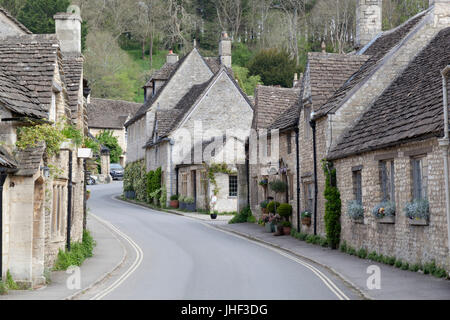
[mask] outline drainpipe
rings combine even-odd
[[[249,154],[249,143],[247,143],[246,146],[246,170],[247,188],[247,206],[251,208],[250,197],[250,173]]]
[[[87,166],[86,159],[83,160],[84,179],[84,186],[83,191],[84,189],[83,206],[83,230],[86,231],[87,229],[87,202],[86,198],[87,190],[87,185],[86,181],[87,175]]]
[[[0,279],[2,278],[3,272],[3,222],[3,186],[7,177],[7,175],[5,171],[0,171]]]
[[[313,133],[313,152],[314,174],[314,235],[317,235],[317,212],[318,192],[318,183],[317,178],[318,180],[317,167],[317,161],[316,140],[316,121],[314,118],[314,112],[312,112],[311,117],[310,125],[312,129]]]
[[[68,197],[67,228],[67,242],[66,246],[68,251],[72,250],[71,249],[71,223],[72,203],[72,189],[73,185],[72,176],[72,150],[69,150],[69,170],[68,174],[69,178],[68,185]]]
[[[297,231],[299,232],[301,231],[300,216],[300,171],[299,150],[299,128],[297,127],[295,128],[296,146],[296,177],[297,191],[296,189],[297,195]]]
[[[448,109],[448,101],[447,76],[450,72],[450,64],[442,72],[443,101],[444,121],[444,138],[439,141],[439,144],[442,152],[444,163],[445,186],[446,200],[446,207],[448,235],[448,250],[450,251],[450,192],[448,155],[450,142],[449,139],[449,132]]]

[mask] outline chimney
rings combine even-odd
[[[298,83],[298,73],[295,73],[294,76],[293,86],[294,88],[297,87]]]
[[[219,56],[221,64],[222,65],[226,67],[231,69],[232,65],[232,42],[231,38],[229,38],[227,31],[223,31],[221,35],[221,39],[219,43]]]
[[[57,13],[54,17],[55,21],[56,33],[57,37],[60,42],[61,51],[65,54],[80,55],[81,53],[81,26],[82,20],[80,14],[80,9],[76,6],[70,6],[67,13]]]
[[[179,56],[177,54],[173,53],[173,50],[170,50],[166,58],[166,63],[169,64],[174,64],[178,62],[179,58]]]
[[[356,39],[355,43],[357,48],[361,48],[368,44],[374,37],[382,31],[382,0],[358,0],[356,14]]]

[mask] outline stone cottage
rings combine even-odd
[[[259,217],[261,213],[260,203],[268,199],[272,198],[281,203],[290,203],[293,207],[293,222],[297,225],[297,174],[298,170],[297,151],[297,134],[299,111],[299,102],[301,91],[297,84],[302,83],[302,79],[294,79],[294,88],[283,88],[259,85],[255,90],[255,115],[252,125],[253,133],[256,137],[250,139],[251,158],[250,171],[250,200],[252,211]],[[269,187],[269,183],[275,180],[281,180],[287,185],[286,192],[282,194],[276,194]],[[277,144],[278,139],[278,150],[273,149]],[[278,137],[270,134],[276,132]]]
[[[31,34],[1,9],[0,14],[0,127],[0,205],[1,212],[0,227],[0,268],[2,277],[8,270],[17,282],[25,287],[35,287],[45,283],[44,273],[46,268],[51,268],[59,249],[64,249],[69,241],[81,241],[84,223],[85,190],[83,162],[78,156],[76,147],[69,143],[64,143],[58,153],[54,156],[48,155],[46,146],[39,142],[33,147],[19,149],[15,146],[18,139],[17,130],[21,127],[30,125],[30,121],[39,124],[55,124],[66,121],[85,134],[87,133],[87,124],[86,101],[83,95],[83,59],[81,55],[81,18],[76,14],[63,13],[55,15],[56,25],[56,35],[35,35]]]
[[[118,140],[118,142],[123,151],[123,154],[120,158],[120,163],[124,168],[126,164],[127,148],[127,133],[124,124],[133,117],[141,106],[141,104],[125,101],[113,100],[94,98],[90,98],[88,106],[89,132],[95,137],[103,131],[111,131]]]
[[[448,96],[448,87],[443,91],[441,71],[450,63],[450,26],[439,32],[414,58],[380,96],[370,103],[360,118],[343,135],[326,157],[333,162],[337,171],[337,184],[340,191],[343,207],[341,240],[356,248],[366,248],[369,252],[375,251],[386,256],[394,256],[410,264],[427,263],[433,260],[440,266],[450,270],[448,231],[449,212],[445,209],[448,199],[448,169],[448,127],[444,138],[444,104],[449,100],[443,99],[443,93]],[[419,216],[414,216],[418,211],[406,213],[405,206],[414,201],[426,201],[429,205],[429,211]],[[364,216],[359,220],[348,217],[346,204],[354,200],[364,208]],[[383,207],[388,202],[395,206],[395,213],[386,217],[379,214],[377,205],[384,202]],[[448,111],[445,115],[448,119]]]
[[[162,167],[162,183],[166,187],[168,196],[176,194],[178,180],[176,166],[182,164],[190,164],[190,154],[193,147],[204,141],[208,141],[215,137],[221,137],[230,133],[244,141],[249,136],[251,124],[253,117],[253,105],[232,76],[231,65],[231,40],[224,31],[219,46],[220,58],[203,58],[195,46],[192,51],[180,60],[173,53],[169,53],[166,65],[158,72],[152,78],[146,86],[146,102],[131,120],[125,124],[128,130],[128,163],[139,160],[145,160],[147,170],[155,170]],[[201,174],[197,174],[195,170],[190,170],[187,180],[200,186]],[[201,149],[194,158],[194,164],[204,164]],[[238,180],[246,179],[246,175],[238,175]],[[232,196],[230,201],[234,201]]]

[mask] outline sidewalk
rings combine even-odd
[[[228,223],[234,216],[230,215],[218,215],[216,220],[212,220],[210,216],[211,215],[205,214],[195,213],[185,212],[177,210],[171,209],[166,209],[165,211],[179,215],[180,215],[200,220],[205,221],[222,224],[224,223]]]
[[[95,218],[88,216],[88,228],[97,244],[94,250],[93,257],[86,260],[81,267],[81,290],[71,290],[67,288],[66,281],[71,275],[63,271],[53,272],[51,276],[52,280],[51,284],[38,290],[20,291],[9,291],[8,295],[0,296],[0,301],[5,300],[55,300],[72,299],[76,295],[100,282],[109,275],[123,263],[125,256],[125,252],[121,243],[112,232]]]
[[[450,281],[436,278],[432,276],[413,272],[400,270],[393,267],[367,260],[360,259],[341,252],[300,241],[290,236],[275,237],[272,233],[267,233],[264,228],[255,224],[243,223],[245,224],[221,225],[216,225],[216,228],[227,231],[267,244],[280,248],[298,256],[316,263],[326,268],[360,291],[365,297],[370,299],[391,300],[408,300],[431,299],[445,300],[450,299]],[[369,274],[367,274],[367,268],[372,265],[376,265],[380,267],[381,271],[381,290],[369,290],[366,285]]]

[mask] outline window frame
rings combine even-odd
[[[413,200],[428,200],[428,160],[426,155],[411,157],[411,195]]]
[[[382,201],[386,201],[395,202],[396,197],[395,196],[395,163],[394,159],[388,159],[379,161],[379,169],[380,185]]]
[[[229,193],[228,191],[229,197],[230,197],[234,198],[238,196],[238,179],[237,175],[229,175],[228,183],[229,189]],[[235,178],[235,183],[233,180],[232,182],[232,178],[234,180]]]
[[[362,168],[360,168],[352,170],[353,193],[354,200],[358,202],[358,204],[362,205],[363,203],[362,190]]]

